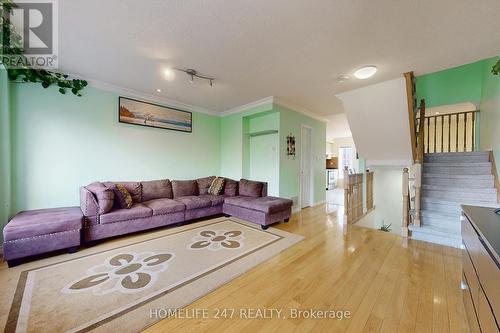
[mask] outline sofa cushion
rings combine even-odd
[[[67,208],[43,209],[19,212],[9,223],[4,227],[3,232],[5,242],[14,240],[73,230],[78,230],[82,228],[82,213],[79,207],[71,207]]]
[[[216,177],[215,176],[212,176],[208,177],[200,178],[196,180],[198,187],[198,195],[207,194],[210,187],[213,181]]]
[[[127,190],[130,194],[132,198],[133,202],[137,203],[141,202],[142,192],[142,188],[141,183],[137,182],[111,182],[107,181],[109,182],[103,182],[103,184],[109,188],[113,189],[116,184],[122,184]],[[116,209],[116,204],[115,207]]]
[[[238,193],[238,182],[234,180],[227,178],[225,178],[224,191],[224,195],[227,196],[236,196]]]
[[[186,208],[184,204],[180,202],[171,199],[165,198],[161,198],[143,202],[144,205],[152,209],[154,216],[180,212],[184,211]]]
[[[262,182],[252,181],[244,179],[241,179],[239,183],[238,190],[239,195],[242,196],[253,197],[257,198],[262,196],[263,183]]]
[[[114,200],[114,192],[110,189],[100,182],[95,182],[86,186],[86,189],[90,191],[94,195],[97,200],[98,206],[98,214],[104,214],[108,212],[113,208]]]
[[[141,200],[144,202],[156,199],[166,198],[173,199],[171,182],[167,179],[164,180],[160,180],[146,181],[141,182],[142,188],[142,196]]]
[[[186,196],[182,197],[176,198],[174,200],[179,202],[185,205],[186,206],[186,210],[190,210],[202,208],[211,207],[212,203],[209,199],[203,198],[196,196]]]
[[[225,180],[223,177],[216,177],[212,182],[208,190],[208,194],[217,195],[219,195],[223,193]]]
[[[224,202],[224,196],[218,195],[207,194],[203,195],[197,196],[202,199],[209,200],[211,203],[212,208],[213,206],[222,205]]]
[[[226,197],[224,202],[227,204],[254,210],[266,213],[271,214],[283,211],[291,208],[293,204],[292,200],[268,196],[264,197],[255,198],[243,196],[237,196],[235,197]]]
[[[144,205],[145,204],[135,203],[128,209],[115,209],[108,213],[100,216],[100,223],[103,224],[117,222],[125,221],[143,218],[150,217],[153,215],[152,209]]]
[[[170,183],[172,183],[173,197],[175,198],[189,196],[197,196],[198,194],[198,185],[196,180],[188,180],[182,181],[178,180],[174,180]]]

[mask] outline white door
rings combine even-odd
[[[312,178],[312,153],[311,155],[312,147],[312,135],[311,128],[302,126],[301,131],[301,173],[300,171],[301,179],[301,208],[310,207],[312,204],[311,196],[312,190],[311,182]]]

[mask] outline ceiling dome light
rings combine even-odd
[[[172,81],[174,79],[175,75],[175,73],[173,69],[171,68],[165,68],[163,71],[164,78],[168,81]]]
[[[373,76],[377,71],[377,67],[375,66],[365,66],[361,68],[360,68],[354,72],[354,76],[359,79],[367,79]]]

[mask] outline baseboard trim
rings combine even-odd
[[[318,206],[326,203],[326,200],[322,200],[322,201],[317,202],[312,205],[312,207]]]
[[[310,208],[318,206],[326,203],[326,200],[322,200],[312,204],[311,206],[305,208]],[[301,211],[303,209],[299,208],[301,207],[296,206],[292,207],[292,213],[297,213]]]

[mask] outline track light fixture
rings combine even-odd
[[[181,71],[187,74],[189,79],[189,83],[193,83],[195,78],[203,79],[209,81],[209,85],[212,87],[214,84],[215,78],[199,74],[196,70],[192,69],[189,69],[175,68],[176,70]]]

